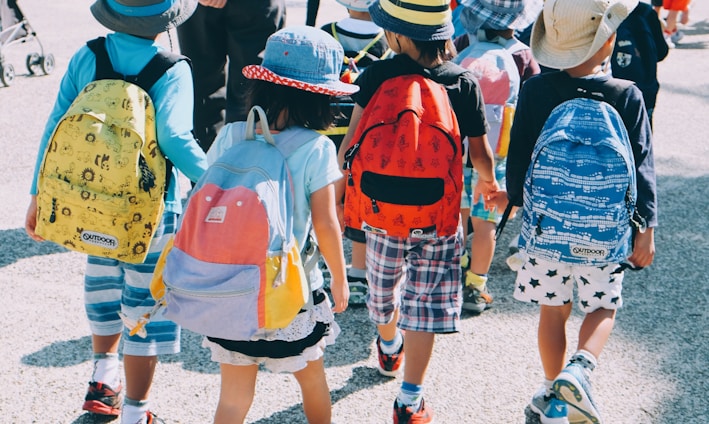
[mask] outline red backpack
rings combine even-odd
[[[387,80],[377,90],[365,108],[346,155],[344,168],[348,172],[345,199],[345,227],[399,237],[431,238],[455,234],[459,222],[462,180],[461,138],[457,120],[445,87],[421,75],[405,75]]]

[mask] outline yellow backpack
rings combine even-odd
[[[164,208],[164,197],[172,168],[159,149],[156,134],[154,105],[147,92],[168,69],[185,57],[160,51],[136,77],[124,77],[114,71],[105,48],[105,38],[101,37],[86,43],[96,55],[96,80],[86,85],[76,98],[55,129],[47,147],[38,179],[38,207],[36,233],[45,239],[59,244],[71,250],[133,263],[140,263],[145,260],[153,233],[161,218]]]

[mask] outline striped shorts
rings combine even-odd
[[[462,251],[462,228],[460,224],[456,235],[429,239],[401,238],[366,232],[366,261],[369,292],[367,303],[370,318],[377,326],[391,322],[396,307],[400,306],[398,327],[404,330],[438,333],[458,332],[462,301],[462,293],[460,259]]]
[[[164,319],[159,312],[146,327],[147,337],[131,336],[117,313],[121,312],[131,319],[135,319],[150,311],[155,304],[149,289],[156,263],[165,244],[175,232],[178,214],[165,213],[154,234],[146,261],[140,264],[131,264],[112,259],[93,256],[88,257],[84,283],[84,302],[90,328],[93,334],[103,336],[123,333],[123,353],[135,356],[152,356],[180,352],[180,328],[172,322]]]

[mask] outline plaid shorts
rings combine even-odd
[[[463,247],[462,240],[462,227],[459,225],[456,235],[431,239],[401,238],[366,232],[366,262],[369,287],[367,302],[370,319],[377,325],[391,323],[396,306],[400,308],[399,312],[398,327],[404,330],[437,333],[448,333],[458,331],[462,302],[462,293],[460,259]]]
[[[123,333],[123,353],[135,356],[151,356],[163,354],[178,353],[180,349],[180,329],[176,324],[163,318],[161,312],[154,316],[146,327],[147,337],[129,336],[129,332],[117,313],[122,312],[130,318],[135,319],[150,311],[155,303],[150,293],[149,289],[156,263],[166,243],[175,232],[177,220],[177,215],[173,213],[165,213],[154,234],[146,260],[140,264],[131,264],[112,259],[93,256],[88,256],[84,282],[84,300],[90,328],[93,334],[106,336]]]
[[[513,297],[518,300],[548,306],[560,306],[573,302],[574,290],[575,285],[578,293],[578,304],[583,313],[590,313],[598,309],[616,310],[622,306],[622,283],[624,276],[624,272],[619,270],[619,265],[601,266],[594,266],[572,265],[540,259],[528,256],[523,266],[518,270]]]

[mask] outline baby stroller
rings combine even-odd
[[[42,45],[29,23],[25,18],[18,6],[16,0],[0,0],[0,81],[7,86],[11,85],[15,77],[15,72],[14,67],[10,64],[5,62],[5,49],[11,45],[33,41],[36,41],[39,46],[40,53],[32,53],[27,56],[26,61],[26,66],[30,74],[35,74],[39,68],[45,75],[51,73],[55,66],[54,56],[50,54],[45,55]]]

